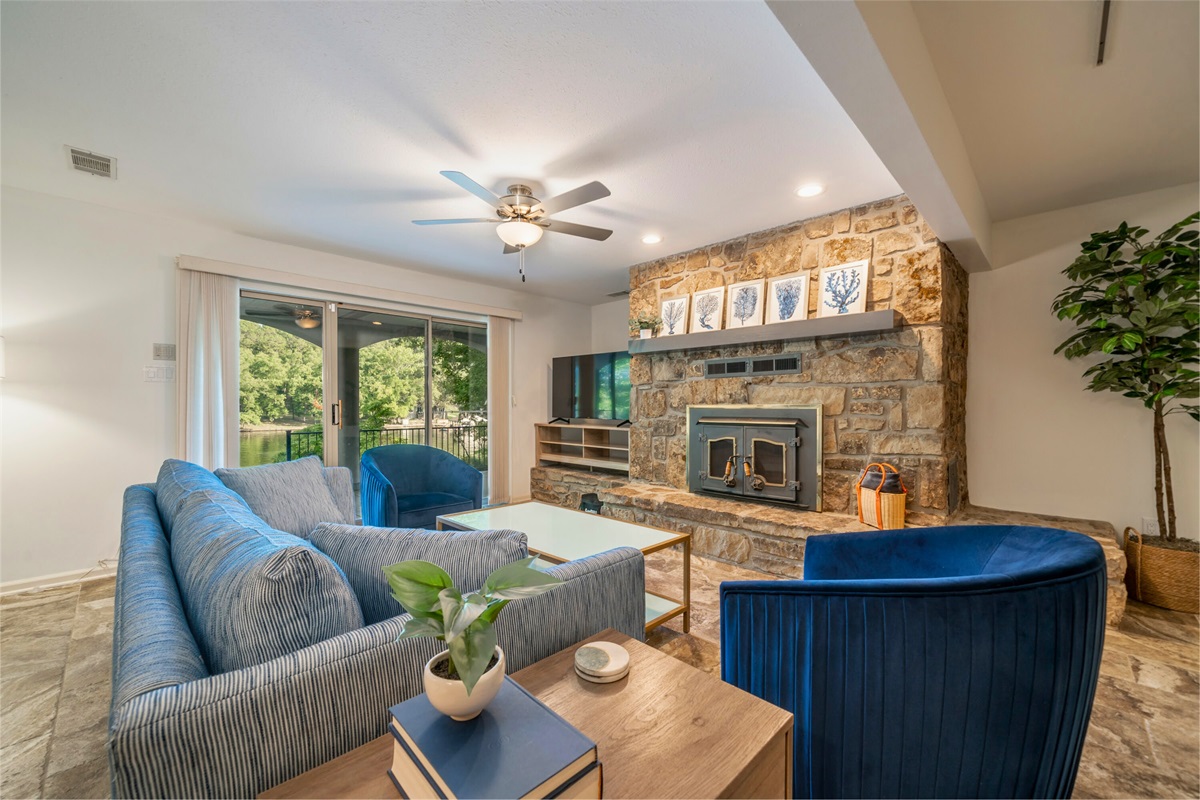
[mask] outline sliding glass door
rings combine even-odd
[[[240,466],[252,466],[323,454],[324,431],[323,338],[324,316],[322,303],[244,292],[240,302],[240,404]]]
[[[484,324],[393,312],[362,306],[289,298],[246,291],[241,299],[241,466],[251,466],[320,454],[325,462],[350,468],[357,491],[359,459],[368,448],[391,444],[423,444],[449,451],[486,474],[488,455],[487,370],[487,328]]]
[[[360,456],[366,449],[386,444],[423,444],[427,441],[428,353],[428,320],[340,304],[337,308],[337,400],[329,424],[336,426],[338,447],[330,460],[350,469],[357,489]]]
[[[454,454],[486,474],[488,464],[487,365],[487,327],[435,319],[431,321],[430,383],[432,398],[429,444]]]

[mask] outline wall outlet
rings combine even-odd
[[[1140,530],[1144,537],[1158,537],[1160,532],[1157,515],[1153,516],[1143,517]]]

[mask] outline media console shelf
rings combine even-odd
[[[629,472],[629,429],[602,425],[584,424],[551,424],[537,423],[535,427],[535,454],[539,465],[558,464],[609,470],[625,473]]]

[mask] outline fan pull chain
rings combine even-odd
[[[520,274],[522,283],[526,283],[526,278],[524,268],[524,257],[525,247],[521,247],[519,250],[519,274]]]

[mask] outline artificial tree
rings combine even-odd
[[[1169,452],[1165,432],[1165,416],[1183,412],[1200,421],[1200,409],[1195,402],[1200,390],[1196,365],[1200,352],[1197,342],[1200,320],[1198,300],[1198,211],[1147,242],[1148,230],[1123,223],[1115,230],[1096,233],[1081,245],[1082,252],[1063,273],[1073,282],[1054,299],[1053,308],[1060,319],[1074,321],[1078,330],[1055,349],[1071,359],[1099,354],[1102,359],[1084,371],[1090,391],[1114,391],[1143,402],[1154,414],[1155,494],[1160,539],[1174,542],[1177,536],[1176,515]]]

